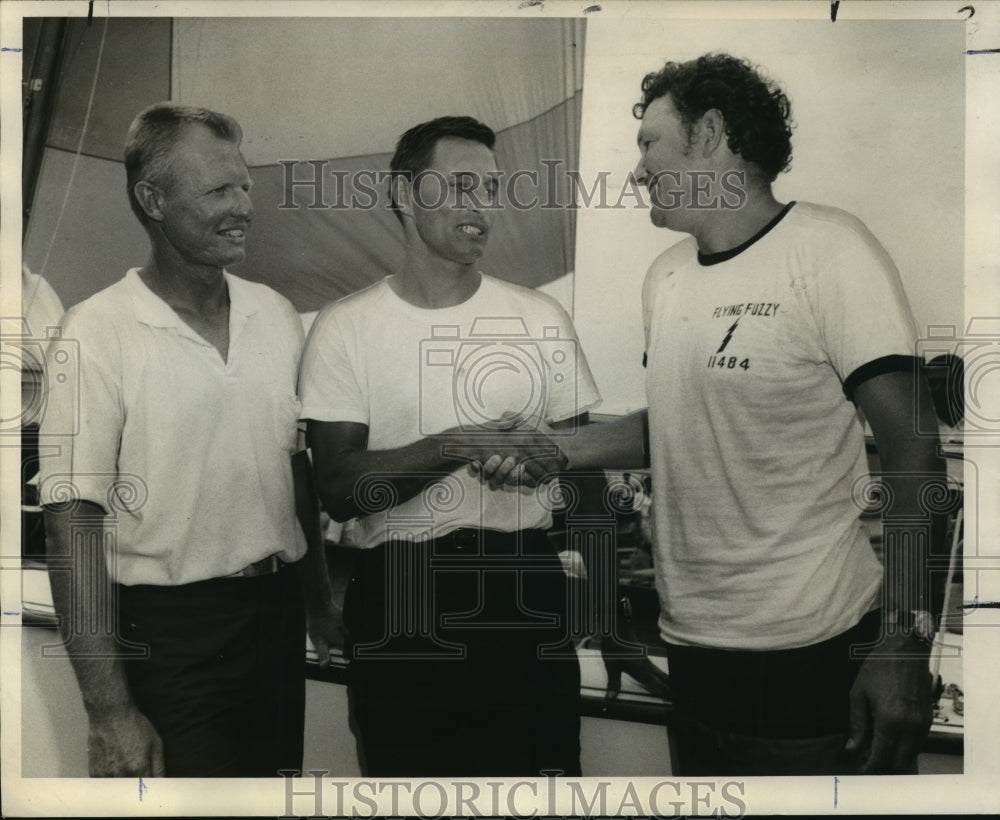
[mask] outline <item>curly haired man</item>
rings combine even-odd
[[[790,102],[781,90],[746,61],[712,53],[647,75],[634,113],[639,120],[637,180],[650,191],[652,224],[689,234],[654,260],[643,289],[647,410],[581,431],[566,448],[570,466],[628,467],[644,459],[651,465],[661,636],[666,641],[675,703],[676,768],[681,775],[755,775],[913,772],[931,717],[927,614],[932,608],[926,560],[941,531],[940,522],[920,507],[921,494],[944,480],[935,440],[916,436],[915,429],[934,429],[932,402],[914,352],[916,329],[897,270],[881,245],[857,218],[834,207],[776,199],[771,183],[791,162]],[[864,418],[872,429],[885,486],[883,563],[870,546],[857,497],[867,469]]]

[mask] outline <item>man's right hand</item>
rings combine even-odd
[[[454,443],[446,445],[444,452],[451,456],[466,460],[479,472],[481,479],[494,490],[504,485],[513,486],[521,485],[533,487],[553,478],[567,466],[567,459],[559,446],[547,434],[551,432],[547,427],[542,431],[515,427],[503,428],[499,422],[497,428],[482,433],[465,431],[455,428],[445,431],[440,436],[454,436]]]
[[[76,652],[69,655],[89,719],[88,749],[90,776],[95,777],[157,777],[165,775],[162,741],[148,719],[137,709],[129,691],[127,677],[121,661],[113,608],[106,605],[112,584],[107,568],[104,549],[76,549],[77,544],[102,543],[107,537],[104,530],[104,509],[89,500],[75,504],[44,508],[50,587],[63,638],[68,642],[72,638]],[[56,571],[58,562],[73,559],[73,572]]]
[[[514,454],[496,452],[478,467],[481,479],[495,490],[504,485],[536,487],[555,478],[557,474],[565,470],[567,465],[567,458],[560,448],[552,444],[546,443],[533,447],[528,443],[524,443]]]
[[[483,479],[495,489],[502,485],[522,484],[533,486],[551,479],[567,465],[567,458],[562,449],[543,431],[521,427],[504,418],[495,427],[472,429],[454,427],[396,448],[368,450],[368,425],[350,422],[308,422],[307,433],[319,494],[325,509],[334,520],[341,521],[371,514],[370,504],[359,504],[359,483],[374,476],[392,486],[392,504],[399,504],[417,496],[427,487],[465,465],[469,469],[479,470],[494,456],[500,457],[489,465],[511,469],[501,478],[483,475]]]
[[[162,741],[150,722],[135,706],[128,706],[96,716],[91,715],[88,742],[90,777],[164,777],[165,773]]]

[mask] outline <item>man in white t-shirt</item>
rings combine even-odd
[[[565,610],[566,579],[548,535],[552,505],[545,483],[566,463],[554,440],[533,433],[542,423],[572,427],[599,398],[567,313],[550,297],[481,273],[478,266],[489,236],[498,185],[493,131],[470,117],[444,117],[413,127],[400,138],[392,163],[391,200],[405,232],[406,256],[399,272],[322,310],[312,326],[303,359],[299,386],[321,498],[331,516],[346,523],[343,541],[361,548],[344,603],[344,622],[350,638],[349,687],[364,773],[370,776],[539,776],[544,772],[579,775],[579,667],[568,635]]]
[[[915,432],[933,428],[933,411],[915,352],[916,330],[897,272],[885,251],[857,218],[831,207],[775,200],[770,184],[788,165],[791,153],[788,99],[745,62],[721,53],[667,66],[645,78],[635,113],[641,120],[636,178],[650,190],[652,224],[692,235],[664,252],[651,266],[643,291],[648,410],[582,431],[567,443],[570,466],[628,466],[645,459],[651,466],[660,634],[668,646],[680,774],[702,776],[911,772],[931,718],[928,611],[932,609],[927,559],[942,523],[920,505],[921,490],[942,488],[943,474],[936,441]],[[883,514],[885,577],[859,518],[868,494],[863,416],[871,426],[889,493]]]

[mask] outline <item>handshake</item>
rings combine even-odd
[[[441,441],[441,453],[446,459],[465,462],[493,490],[506,486],[518,486],[535,487],[552,480],[568,466],[568,457],[561,447],[553,441],[554,431],[548,425],[535,423],[529,428],[503,419],[477,430],[470,430],[466,427],[445,430],[437,436]]]

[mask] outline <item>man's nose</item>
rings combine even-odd
[[[644,165],[643,158],[642,160],[641,156],[635,168],[632,173],[636,181],[640,184],[645,184],[647,178],[647,174]]]
[[[234,212],[238,215],[245,218],[250,218],[253,214],[253,205],[250,197],[249,192],[239,189],[235,196]]]
[[[492,195],[489,177],[473,173],[469,173],[462,176],[457,187],[457,205],[478,214],[488,210],[491,203]]]

